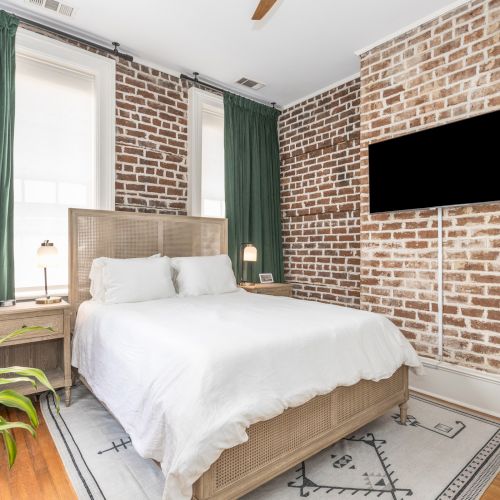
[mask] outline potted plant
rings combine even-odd
[[[4,406],[18,409],[26,413],[30,423],[18,422],[9,422],[0,415],[0,433],[2,436],[8,456],[9,468],[14,464],[17,452],[16,442],[12,430],[17,428],[25,430],[29,432],[35,437],[37,428],[39,424],[38,416],[31,400],[27,397],[11,389],[7,389],[1,390],[2,385],[20,382],[25,382],[30,383],[36,388],[37,382],[43,385],[53,392],[55,397],[57,409],[59,412],[59,397],[50,383],[44,372],[36,368],[14,366],[12,367],[0,368],[0,407]],[[49,330],[54,331],[50,328],[34,326],[22,328],[11,333],[0,339],[1,344],[14,337],[38,330]],[[6,373],[11,376],[5,378]]]

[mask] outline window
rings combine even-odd
[[[225,217],[224,171],[224,126],[223,103],[221,97],[192,87],[189,94],[189,181],[188,210],[190,215],[210,217]]]
[[[36,251],[43,240],[50,239],[59,251],[58,266],[49,270],[49,286],[52,293],[65,293],[68,285],[68,249],[67,216],[68,208],[113,208],[114,122],[114,62],[47,38],[21,30],[16,40],[16,111],[14,135],[14,233],[16,297],[38,296],[43,286],[42,274],[36,263]]]

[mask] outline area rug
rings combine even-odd
[[[246,496],[244,500],[289,500],[307,497],[312,500],[319,499],[378,498],[384,500],[401,500],[411,497],[417,500],[474,500],[479,498],[500,469],[500,425],[490,420],[413,395],[409,402],[409,415],[405,425],[399,424],[397,408],[347,438],[319,453]],[[136,500],[160,500],[163,488],[163,476],[158,466],[150,460],[142,459],[135,451],[129,437],[118,423],[83,385],[79,385],[73,389],[73,404],[68,408],[62,406],[60,414],[56,414],[53,396],[47,393],[41,399],[42,412],[79,499]]]

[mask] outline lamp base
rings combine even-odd
[[[36,304],[46,304],[44,305],[51,304],[60,303],[62,299],[60,298],[62,297],[49,296],[45,296],[47,297],[41,297],[36,299]]]
[[[11,307],[16,305],[16,300],[14,299],[8,299],[4,300],[1,300],[0,303],[0,307]]]
[[[244,281],[240,281],[239,285],[242,286],[246,286],[248,287],[255,286],[255,283],[251,282]]]

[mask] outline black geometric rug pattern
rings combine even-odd
[[[458,434],[464,430],[466,426],[463,422],[459,421],[460,420],[455,421],[455,425],[451,425],[441,423],[437,423],[434,427],[428,427],[420,423],[417,418],[411,415],[408,415],[405,424],[401,423],[400,419],[399,414],[393,414],[392,417],[395,422],[399,425],[402,425],[418,427],[451,439],[455,438]]]
[[[356,486],[342,485],[341,483],[333,485],[317,484],[307,477],[306,462],[302,462],[300,468],[296,470],[299,474],[297,483],[293,481],[288,483],[288,487],[300,489],[300,497],[309,497],[311,490],[313,493],[323,490],[327,493],[335,491],[339,494],[346,494],[351,496],[361,493],[367,496],[373,493],[378,497],[385,496],[389,498],[397,499],[413,495],[411,489],[397,486],[398,479],[394,476],[394,472],[383,449],[386,440],[376,439],[372,433],[368,433],[358,439],[354,436],[346,439],[351,443],[357,443],[368,446],[373,452],[374,458],[378,461],[383,472],[362,472],[363,484]],[[344,455],[338,459],[336,455],[331,455],[333,468],[338,468],[349,467],[350,470],[356,470],[356,464],[352,462],[352,455]]]
[[[420,418],[418,414],[409,414],[404,424],[400,422],[399,413],[391,413],[389,422],[394,426],[418,429],[429,436],[423,440],[422,446],[434,446],[439,450],[446,441],[455,441],[468,431],[467,420],[472,428],[477,421],[487,423],[491,428],[486,440],[462,467],[444,483],[444,488],[423,494],[419,485],[427,479],[406,474],[406,480],[401,480],[397,470],[402,466],[400,458],[392,460],[387,444],[392,437],[387,427],[383,427],[384,438],[377,432],[363,432],[346,438],[302,463],[293,470],[294,478],[279,486],[278,479],[273,480],[275,486],[267,489],[263,486],[260,496],[257,491],[246,496],[245,500],[275,500],[298,498],[363,498],[367,497],[394,500],[413,498],[417,500],[477,500],[500,469],[500,424],[495,422],[412,394],[410,401],[418,401],[447,412],[436,412],[437,419]],[[438,460],[430,473],[438,475],[442,473]],[[466,457],[471,450],[462,448],[461,443],[456,451]],[[297,491],[296,495],[286,493],[286,488]],[[442,456],[441,460],[446,461],[447,456]],[[472,434],[478,430],[470,429]]]

